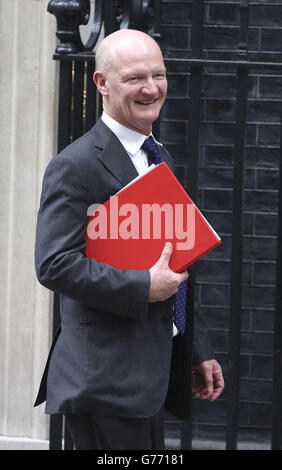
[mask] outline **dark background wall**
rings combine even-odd
[[[282,89],[282,78],[279,73],[266,69],[250,70],[248,96],[248,118],[246,144],[244,235],[243,302],[241,340],[241,361],[239,439],[270,440],[272,386],[276,237],[280,125]],[[214,340],[216,357],[226,372],[227,363],[229,316],[229,303],[232,214],[233,158],[236,82],[236,69],[216,66],[204,67],[201,108],[202,118],[200,136],[200,178],[199,207],[223,239],[222,245],[197,263],[198,275],[198,301],[201,314],[207,319],[211,335]],[[189,153],[188,128],[190,116],[189,109],[189,66],[180,62],[168,65],[169,93],[161,118],[160,137],[170,150],[177,167],[177,176],[187,189],[187,173],[189,169],[189,159],[194,158]],[[233,59],[238,57],[239,27],[239,1],[205,1],[204,16],[203,58]],[[250,1],[249,34],[249,58],[253,60],[282,61],[282,1]],[[190,58],[191,52],[192,1],[162,0],[162,32],[161,46],[166,58]],[[227,403],[225,394],[215,403],[193,400],[194,438],[220,438],[225,436]]]

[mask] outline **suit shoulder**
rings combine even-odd
[[[95,135],[91,129],[90,131],[80,137],[63,149],[55,158],[60,158],[75,163],[82,160],[82,159],[89,158],[90,155],[94,157],[99,150],[96,145],[95,139]]]
[[[46,172],[61,171],[68,167],[70,171],[76,171],[80,172],[84,169],[88,172],[89,166],[93,167],[93,163],[95,166],[96,156],[100,153],[101,149],[95,137],[94,127],[89,131],[68,145],[51,160],[46,168]]]

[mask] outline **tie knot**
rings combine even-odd
[[[162,158],[160,154],[159,149],[151,135],[150,137],[146,139],[141,147],[147,154],[148,156],[148,161],[149,167],[152,163],[157,164],[158,164],[162,162]]]

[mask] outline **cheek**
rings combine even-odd
[[[161,91],[164,98],[166,97],[168,85],[166,81],[161,87]]]

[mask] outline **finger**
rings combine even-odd
[[[186,279],[190,278],[189,277],[189,273],[187,269],[183,271],[179,273],[179,274],[183,275],[181,274],[185,275]]]
[[[203,386],[202,376],[199,374],[193,373],[194,379],[194,383],[192,387],[192,391],[193,393],[200,392],[202,390]]]
[[[204,373],[203,380],[203,388],[200,394],[200,398],[204,398],[202,399],[208,398],[211,396],[214,390],[213,377],[211,371],[207,371]]]
[[[209,398],[210,401],[214,401],[219,397],[222,392],[224,388],[224,381],[223,376],[221,371],[218,372],[213,374],[213,390],[211,394],[208,393],[204,391],[203,392],[200,397],[201,399]]]
[[[199,392],[202,390],[202,384],[200,383],[195,383],[192,388],[192,392],[194,393]]]
[[[172,244],[169,242],[168,241],[165,245],[160,257],[158,261],[158,263],[164,264],[164,265],[168,266],[173,249]]]
[[[187,270],[184,271],[180,273],[179,272],[180,279],[180,283],[181,283],[189,278],[189,274]]]
[[[217,399],[220,395],[222,392],[224,388],[224,380],[221,372],[217,372],[219,373],[215,374],[214,381],[214,390],[211,396],[210,395],[210,400],[213,401]]]
[[[209,392],[204,386],[204,384],[203,379],[201,375],[198,375],[197,379],[195,376],[195,382],[193,388],[192,386],[192,391],[195,395],[196,398],[204,399],[209,398],[210,394],[210,390]]]
[[[222,393],[223,389],[219,389],[221,390],[214,390],[214,391],[210,397],[209,398],[210,401],[212,402],[216,400],[220,395]]]
[[[223,390],[223,387],[217,387],[219,388],[215,388],[211,396],[209,397],[210,401],[215,401],[221,394]]]

